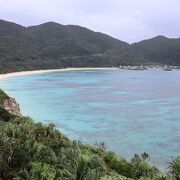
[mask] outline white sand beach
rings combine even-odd
[[[24,71],[10,73],[4,74],[0,74],[0,80],[6,79],[9,78],[18,76],[22,76],[34,74],[40,74],[45,73],[56,72],[65,71],[80,70],[106,70],[119,69],[114,67],[110,68],[112,67],[106,67],[108,68],[104,67],[95,68],[93,67],[89,67],[87,68],[73,68],[57,69],[41,70]]]

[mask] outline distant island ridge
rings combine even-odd
[[[8,21],[0,20],[0,73],[2,74],[11,72],[24,71],[50,69],[58,69],[70,67],[117,67],[127,65],[133,66],[136,65],[165,65],[180,66],[180,38],[175,39],[158,36],[151,39],[132,44],[129,44],[102,33],[93,31],[83,27],[74,25],[62,25],[54,22],[50,22],[35,26],[25,27]]]

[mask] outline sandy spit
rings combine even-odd
[[[18,76],[22,76],[36,74],[40,74],[54,72],[68,71],[81,70],[114,70],[119,68],[113,68],[107,67],[109,68],[101,67],[97,68],[91,67],[93,68],[89,67],[87,68],[73,68],[57,69],[41,70],[26,71],[16,72],[4,74],[0,74],[0,80],[1,80],[9,78]]]

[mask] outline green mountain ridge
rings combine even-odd
[[[111,66],[115,65],[108,61],[104,54],[106,51],[119,49],[123,48],[127,48],[130,46],[126,43],[118,40],[107,35],[89,30],[89,29],[78,26],[72,25],[68,25],[66,26],[51,22],[42,24],[37,26],[25,27],[12,23],[0,20],[0,58],[1,72],[9,72],[23,70],[44,69],[53,68],[70,67],[74,66],[78,67],[87,66]],[[127,55],[126,59],[130,58]],[[123,60],[125,56],[124,54]]]
[[[132,44],[132,45],[114,38],[108,35],[99,32],[95,32],[84,27],[73,25],[62,25],[57,23],[51,22],[46,23],[34,26],[25,27],[8,21],[0,20],[0,73],[4,73],[16,71],[42,69],[52,69],[66,67],[116,67],[120,65],[136,65],[156,63],[165,64],[180,65],[180,39],[171,39],[159,36],[151,39]]]
[[[146,59],[150,62],[154,62],[162,64],[175,65],[180,65],[180,38],[168,38],[164,36],[158,36],[151,39],[145,40],[131,45],[136,52],[137,53]]]

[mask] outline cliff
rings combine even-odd
[[[21,116],[20,108],[18,103],[17,103],[15,99],[8,96],[0,89],[0,106],[2,107],[11,114],[15,115],[16,116]]]
[[[21,116],[20,109],[19,105],[14,98],[7,98],[9,99],[5,99],[4,102],[3,107],[4,105],[4,107],[8,112],[17,116]]]

